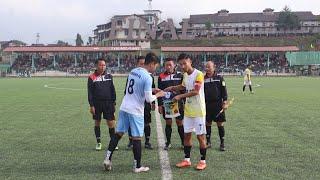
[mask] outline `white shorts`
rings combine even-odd
[[[184,129],[184,133],[190,133],[195,132],[197,136],[198,135],[201,135],[206,134],[206,125],[205,116],[203,117],[187,117],[185,116],[183,120]]]
[[[244,83],[244,85],[249,86],[247,85],[252,85],[251,79],[249,82],[249,80],[245,80]]]

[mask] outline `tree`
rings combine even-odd
[[[287,6],[285,6],[283,10],[279,13],[279,16],[276,22],[278,28],[284,29],[285,34],[287,30],[290,29],[296,29],[300,27],[300,21],[297,15],[291,11],[289,7]]]
[[[88,40],[88,45],[92,45],[92,37],[89,37]]]
[[[26,46],[27,44],[26,43],[19,40],[11,40],[10,43],[14,44],[16,46]]]
[[[81,36],[78,32],[76,39],[76,46],[82,46],[84,42],[83,41]]]
[[[61,40],[58,40],[57,43],[58,46],[68,46],[68,43]]]
[[[207,35],[207,38],[210,38],[211,34],[212,25],[210,21],[208,20],[205,24],[206,31]]]

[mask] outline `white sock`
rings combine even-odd
[[[204,160],[200,160],[201,163],[206,163],[206,161]]]
[[[108,159],[108,161],[111,154],[111,151],[107,150],[105,155],[105,159]]]
[[[190,158],[185,158],[186,161],[190,162]]]
[[[138,168],[136,167],[137,165],[137,161],[135,159],[133,162],[133,168]]]

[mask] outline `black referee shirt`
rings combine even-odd
[[[175,72],[172,74],[165,72],[164,72],[160,74],[158,78],[158,88],[162,90],[163,90],[168,87],[172,86],[176,86],[182,84],[183,78],[183,74],[179,72]],[[163,105],[163,101],[162,98],[158,98],[158,104],[159,106]],[[185,92],[183,91],[182,91],[178,94],[182,94]]]
[[[204,85],[205,99],[206,103],[211,102],[222,102],[227,100],[228,98],[226,84],[223,77],[214,73],[212,77],[210,77],[206,74],[204,78]]]
[[[95,71],[94,73],[89,76],[87,85],[88,91],[88,100],[91,107],[93,106],[95,100],[96,101],[110,101],[111,103],[115,103],[116,99],[116,95],[115,88],[113,82],[113,78],[111,74],[104,72],[104,73],[100,75]]]

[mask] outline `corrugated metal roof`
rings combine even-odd
[[[137,51],[141,50],[141,47],[134,46],[118,47],[105,47],[85,46],[73,46],[57,47],[53,47],[43,46],[39,47],[33,46],[25,46],[21,47],[6,47],[8,48],[4,49],[4,52],[95,52],[122,51]]]
[[[267,15],[263,13],[229,13],[229,14],[225,16],[221,16],[217,13],[213,14],[208,14],[190,15],[190,19],[189,23],[194,24],[204,24],[209,21],[209,22],[214,23],[237,23],[258,22],[274,22],[278,19],[280,12],[274,12],[274,13],[270,15],[270,14]],[[299,20],[306,21],[311,21],[318,20],[316,15],[309,11],[299,11],[295,12],[292,12],[298,16]]]
[[[161,51],[166,52],[282,52],[295,51],[299,51],[299,48],[295,46],[291,46],[273,47],[243,47],[237,46],[239,47],[232,46],[234,47],[161,47]]]

